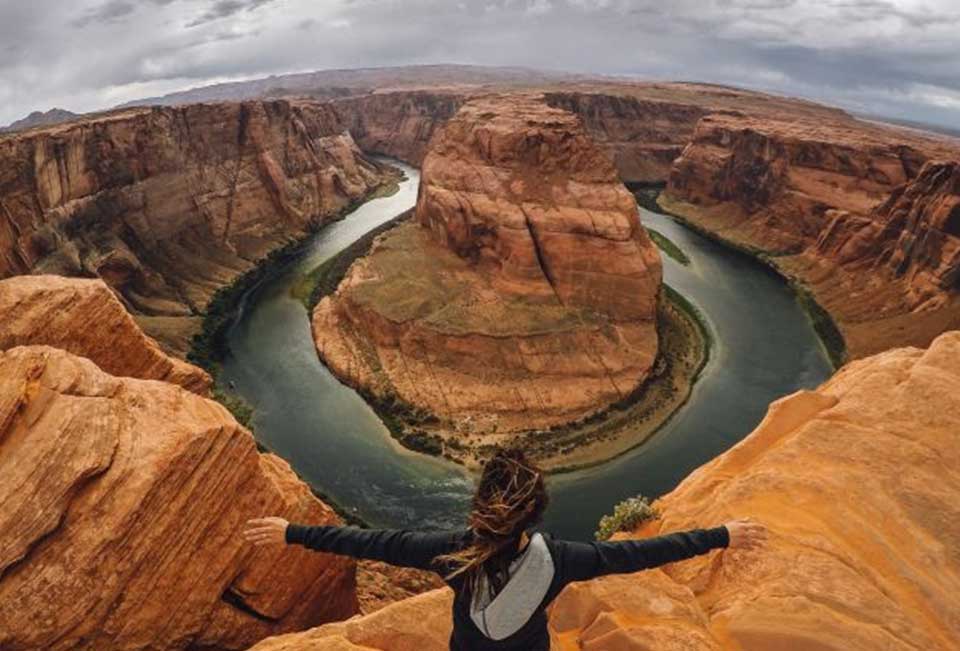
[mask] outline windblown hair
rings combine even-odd
[[[509,567],[516,555],[520,541],[525,531],[540,520],[546,508],[548,500],[542,471],[527,459],[521,449],[498,449],[484,466],[473,500],[469,523],[475,539],[471,545],[457,552],[438,557],[436,561],[452,569],[446,578],[464,577],[464,589],[471,598],[477,598],[482,588],[489,589],[491,597],[500,591],[509,579]]]

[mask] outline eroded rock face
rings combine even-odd
[[[267,638],[249,651],[317,651],[321,650],[356,651],[382,650],[397,651],[448,651],[451,628],[452,591],[446,588],[436,590],[398,602],[369,615],[299,633]]]
[[[144,335],[122,304],[102,280],[64,278],[57,276],[17,276],[0,282],[0,350],[26,345],[47,345],[63,349],[90,360],[111,375],[160,380],[176,384],[201,395],[206,395],[212,383],[211,377],[201,369],[165,354],[152,339]]]
[[[709,231],[741,245],[774,254],[774,262],[787,273],[799,278],[836,320],[845,338],[850,356],[859,357],[904,344],[927,345],[939,333],[960,326],[960,297],[954,279],[956,236],[950,233],[950,211],[956,196],[951,179],[960,148],[954,141],[929,139],[906,131],[874,126],[848,119],[822,122],[764,120],[730,116],[708,116],[701,121],[690,144],[674,165],[662,205]],[[934,158],[953,159],[945,164],[927,163]]]
[[[0,530],[0,647],[11,651],[49,649],[244,649],[267,635],[291,631],[346,617],[357,611],[352,563],[343,558],[311,553],[294,547],[256,550],[241,540],[238,532],[247,518],[277,513],[297,522],[336,523],[333,511],[317,500],[281,458],[258,453],[253,438],[220,405],[169,383],[111,376],[87,360],[50,347],[26,346],[0,351]]]
[[[956,491],[960,489],[960,459],[957,442],[960,425],[960,331],[939,336],[928,349],[897,349],[849,364],[815,392],[801,392],[774,403],[761,425],[742,443],[696,471],[662,501],[664,531],[747,514],[768,524],[773,537],[763,551],[694,560],[669,569],[673,578],[693,588],[708,611],[714,633],[751,649],[783,648],[796,649],[952,649],[960,645],[960,604],[953,596],[960,585],[960,525]]]
[[[186,331],[192,331],[214,292],[250,268],[268,252],[297,237],[365,195],[385,178],[382,168],[362,156],[348,133],[343,131],[335,114],[326,105],[268,101],[231,104],[199,104],[173,108],[131,109],[88,118],[73,123],[0,138],[0,277],[37,272],[103,278],[151,333],[183,353]]]
[[[717,212],[710,215],[715,228],[732,237],[740,236],[751,245],[774,252],[798,252],[814,242],[825,225],[827,210],[843,210],[864,215],[885,199],[894,188],[915,176],[927,158],[917,147],[880,137],[865,128],[858,130],[845,123],[780,122],[768,119],[711,115],[699,123],[690,144],[673,166],[667,191],[668,197]]]
[[[383,400],[398,398],[449,423],[482,423],[483,432],[508,433],[576,420],[626,396],[646,378],[656,354],[655,308],[661,279],[660,256],[640,225],[634,201],[603,152],[591,142],[576,115],[546,106],[537,96],[514,96],[479,99],[467,103],[434,139],[423,165],[415,219],[382,236],[370,255],[354,264],[335,296],[325,298],[314,311],[314,334],[321,357],[344,380]]]
[[[330,106],[358,144],[365,151],[388,155],[419,167],[422,163],[427,151],[427,146],[434,133],[449,119],[454,115],[466,99],[466,92],[453,90],[433,89],[417,91],[380,92],[334,101]]]
[[[839,213],[817,242],[815,253],[834,258],[849,269],[884,267],[892,277],[901,279],[907,290],[906,301],[911,307],[940,307],[953,294],[960,292],[960,162],[928,162],[914,180],[900,186],[864,220],[845,213]]]
[[[580,116],[589,135],[607,154],[617,169],[622,180],[627,183],[648,184],[666,182],[673,164],[690,140],[697,123],[710,110],[704,106],[622,95],[580,92],[550,92],[544,97],[551,106],[564,109]]]
[[[726,550],[635,575],[613,576],[569,586],[556,601],[549,614],[554,649],[617,651],[650,647],[665,651],[872,651],[951,650],[960,647],[960,554],[960,446],[960,331],[941,335],[927,350],[904,347],[849,364],[818,390],[799,392],[774,403],[758,428],[734,448],[693,472],[679,487],[658,502],[663,517],[635,533],[642,536],[722,522],[747,515],[767,524],[772,537],[763,549],[747,552]],[[255,651],[312,651],[330,648],[443,651],[450,631],[450,593],[444,589],[394,604],[370,616],[261,642]]]

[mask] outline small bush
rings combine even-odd
[[[228,409],[237,421],[239,423],[250,430],[254,410],[252,406],[241,397],[237,395],[224,392],[218,387],[214,387],[212,394],[212,398]]]
[[[644,496],[635,496],[622,501],[616,505],[612,514],[603,516],[599,523],[599,528],[595,533],[595,538],[600,541],[607,540],[615,533],[623,531],[634,531],[641,523],[658,518],[658,513]]]

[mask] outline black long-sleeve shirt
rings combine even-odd
[[[634,572],[689,558],[729,545],[729,536],[725,526],[670,534],[647,539],[588,543],[557,540],[544,534],[543,538],[552,560],[553,575],[544,597],[524,625],[504,639],[496,640],[486,636],[471,617],[471,600],[464,590],[462,576],[448,581],[455,594],[453,609],[453,630],[450,647],[452,651],[498,651],[515,650],[545,651],[550,648],[545,609],[567,584],[610,574]],[[398,530],[368,530],[351,527],[322,526],[314,527],[290,524],[286,533],[287,543],[302,545],[313,550],[387,562],[394,565],[434,571],[444,577],[451,568],[435,565],[435,557],[462,549],[470,544],[473,535],[469,531],[417,532]]]

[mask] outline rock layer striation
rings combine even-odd
[[[353,564],[346,559],[289,548],[254,550],[238,533],[246,519],[271,514],[320,524],[337,522],[334,512],[317,500],[281,458],[258,452],[253,438],[222,406],[169,383],[111,376],[90,361],[62,350],[41,346],[22,346],[0,351],[0,548],[0,648],[7,650],[113,649],[117,650],[244,649],[267,635],[304,628],[351,615],[357,610]]]
[[[955,280],[957,239],[950,215],[957,198],[954,171],[960,158],[960,145],[948,139],[939,140],[909,132],[842,118],[818,123],[715,115],[701,119],[692,141],[674,165],[661,205],[712,233],[768,257],[778,268],[802,281],[836,320],[854,358],[906,343],[925,345],[941,332],[960,326],[960,297]]]
[[[492,97],[469,101],[433,140],[423,167],[415,219],[380,237],[370,255],[355,263],[335,295],[323,299],[314,311],[314,334],[321,357],[344,380],[383,401],[398,400],[457,427],[503,433],[548,426],[579,419],[629,395],[648,375],[657,351],[655,313],[661,278],[660,256],[639,223],[635,204],[602,151],[589,139],[576,115],[549,107],[533,96]]]
[[[180,352],[214,292],[246,271],[270,251],[300,236],[367,194],[386,178],[383,168],[362,155],[331,109],[322,103],[254,102],[131,109],[94,116],[68,124],[0,138],[0,277],[36,272],[103,278],[149,331]]]
[[[122,304],[102,280],[74,279],[46,275],[42,276],[20,276],[0,281],[0,350],[26,345],[46,345],[62,349],[89,359],[111,375],[160,380],[181,386],[198,394],[207,395],[212,383],[211,377],[201,369],[165,354],[153,340],[145,336]]]

